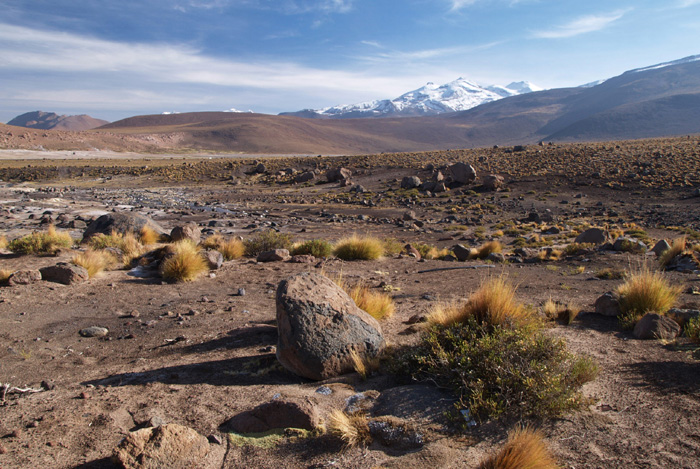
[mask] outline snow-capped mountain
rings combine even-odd
[[[672,61],[662,63],[646,67],[631,70],[624,73],[636,73],[651,70],[663,68],[675,65],[678,65],[698,61],[700,61],[700,55],[693,55],[680,59]]]
[[[479,105],[507,97],[542,90],[529,82],[522,82],[512,83],[506,86],[488,86],[484,87],[460,77],[459,79],[440,86],[429,83],[422,87],[404,94],[392,100],[377,100],[348,105],[342,105],[314,110],[309,109],[296,112],[281,113],[285,115],[294,115],[306,117],[346,118],[377,117],[425,116],[470,109]]]

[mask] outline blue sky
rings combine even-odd
[[[273,113],[394,97],[430,82],[443,84],[462,76],[484,85],[526,80],[545,88],[576,86],[640,67],[700,54],[700,0],[400,0],[82,0],[0,0],[0,123],[21,113],[37,109],[65,114],[85,113],[108,120],[160,112],[237,109]]]

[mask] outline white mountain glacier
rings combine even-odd
[[[443,85],[437,85],[429,83],[422,87],[404,94],[392,100],[378,100],[346,105],[342,105],[314,110],[307,109],[302,111],[282,114],[309,117],[343,118],[378,117],[422,116],[467,110],[479,105],[507,97],[542,90],[529,82],[522,82],[512,83],[506,86],[488,86],[484,87],[463,78],[458,79]]]

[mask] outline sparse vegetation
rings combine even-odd
[[[500,241],[494,240],[495,241],[490,241],[484,244],[478,248],[473,252],[473,257],[479,259],[485,259],[492,253],[499,253],[503,251],[503,246]]]
[[[349,289],[348,293],[358,307],[365,311],[377,320],[381,320],[391,317],[395,311],[395,304],[391,296],[382,291],[374,291],[370,289],[363,283],[360,283]]]
[[[333,248],[332,244],[326,240],[318,239],[314,239],[299,243],[293,246],[291,252],[292,255],[311,255],[318,258],[324,258],[328,257],[332,254]]]
[[[384,243],[379,239],[369,236],[360,237],[355,235],[339,240],[334,249],[334,254],[339,258],[345,260],[375,260],[381,258],[384,254],[385,250]]]
[[[659,257],[659,264],[663,267],[667,267],[671,262],[675,258],[681,254],[686,250],[687,242],[687,238],[684,236],[679,238],[674,239],[670,244],[670,248],[661,253]]]
[[[86,269],[90,278],[94,277],[105,270],[107,270],[113,266],[118,262],[115,256],[110,252],[103,250],[97,250],[90,249],[76,255],[70,260],[74,264],[80,266]]]
[[[595,247],[595,245],[587,243],[578,243],[574,242],[566,246],[563,251],[564,255],[568,256],[572,256],[581,255],[586,253]]]
[[[581,309],[581,307],[573,303],[563,304],[556,302],[550,298],[542,305],[541,309],[542,313],[550,320],[555,320],[560,321],[568,325],[574,321]]]
[[[143,245],[147,245],[154,244],[160,241],[161,237],[153,228],[148,225],[144,225],[141,229],[139,235],[139,240]]]
[[[194,280],[202,273],[208,270],[207,263],[200,254],[199,247],[189,240],[181,240],[169,246],[170,252],[163,261],[162,272],[163,278],[168,280],[185,282]]]
[[[689,320],[684,329],[685,335],[690,339],[695,342],[700,342],[700,317],[696,317]]]
[[[627,324],[634,322],[646,313],[651,312],[663,314],[674,306],[681,292],[681,287],[671,285],[661,272],[651,271],[647,268],[643,268],[636,272],[631,273],[625,282],[617,288],[616,292],[619,297],[619,301],[623,322]]]
[[[213,249],[219,251],[226,261],[241,258],[245,253],[245,246],[243,241],[234,237],[226,238],[219,234],[215,234],[206,238],[201,244],[202,248],[207,249]]]
[[[559,467],[544,442],[544,437],[541,432],[530,427],[521,427],[509,432],[507,441],[499,451],[485,460],[479,465],[479,469],[556,469]]]
[[[450,252],[447,248],[439,249],[433,245],[422,243],[418,243],[413,246],[418,250],[422,258],[430,260],[433,259],[440,259],[448,255]]]
[[[251,257],[255,257],[264,252],[277,249],[290,249],[292,246],[292,235],[280,233],[274,230],[267,230],[256,234],[250,238],[244,241],[245,251],[245,255]]]
[[[7,248],[8,244],[8,241],[6,236],[4,235],[0,235],[0,249],[4,249]]]
[[[348,414],[340,410],[334,410],[329,416],[328,431],[332,434],[338,437],[344,442],[347,447],[353,447],[371,443],[371,437],[367,418],[364,413],[359,413]]]
[[[354,349],[350,354],[353,364],[353,368],[360,376],[364,380],[372,373],[378,370],[380,365],[380,358],[376,357],[360,356]]]
[[[388,256],[395,256],[402,252],[404,248],[405,243],[402,243],[395,238],[387,238],[383,239],[384,251],[383,255]]]
[[[15,239],[8,243],[8,249],[16,253],[28,255],[32,254],[37,255],[52,255],[61,249],[70,248],[74,242],[68,233],[62,232],[58,232],[53,225],[50,225],[46,232],[35,232],[21,238]]]
[[[607,280],[622,279],[626,276],[627,272],[626,270],[617,268],[605,268],[598,271],[595,275],[597,278]]]
[[[87,242],[88,246],[94,250],[101,250],[109,248],[117,248],[121,253],[121,261],[126,268],[130,267],[134,259],[142,255],[145,251],[144,247],[133,233],[129,233],[123,234],[113,231],[110,235],[98,234],[89,238]]]

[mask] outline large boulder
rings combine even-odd
[[[131,433],[117,446],[113,453],[112,460],[126,469],[154,469],[158,468],[185,469],[201,467],[209,451],[210,445],[208,439],[191,428],[176,424],[167,424],[159,426],[141,429]]]
[[[282,281],[278,286],[276,300],[278,335],[277,358],[284,367],[300,376],[316,380],[322,380],[354,370],[351,354],[354,350],[359,356],[376,356],[384,349],[385,342],[379,323],[367,313],[356,306],[352,299],[339,287],[329,279],[321,275],[305,271]]]
[[[148,226],[159,234],[165,234],[166,230],[149,218],[138,213],[124,212],[116,212],[103,215],[90,223],[85,230],[83,234],[83,239],[86,240],[97,234],[110,235],[113,231],[120,234],[133,233],[138,234],[144,226]]]
[[[408,189],[419,188],[421,185],[421,181],[419,177],[415,176],[407,176],[402,179],[401,184],[401,186],[400,184],[401,189]]]
[[[575,239],[575,243],[588,244],[602,244],[606,242],[608,238],[608,234],[605,230],[598,228],[590,228],[578,235]]]
[[[634,328],[633,333],[634,337],[638,339],[654,339],[671,340],[677,337],[681,329],[677,322],[668,317],[654,313],[646,313],[637,323]]]
[[[470,165],[460,162],[451,165],[447,168],[447,172],[452,182],[462,185],[471,183],[475,181],[477,176],[476,170]]]
[[[338,168],[334,168],[327,171],[325,175],[328,182],[337,182],[347,180],[349,180],[353,172],[346,168],[340,167]]]
[[[61,262],[53,266],[50,266],[39,269],[43,280],[69,285],[83,282],[88,280],[89,276],[88,271],[83,267],[63,262]]]
[[[170,237],[173,242],[182,241],[180,240],[188,239],[197,244],[201,241],[201,230],[197,224],[193,222],[190,222],[183,225],[176,226],[171,230]]]
[[[505,185],[505,181],[503,177],[499,175],[494,174],[490,174],[482,177],[482,186],[485,191],[497,191],[501,189]]]

